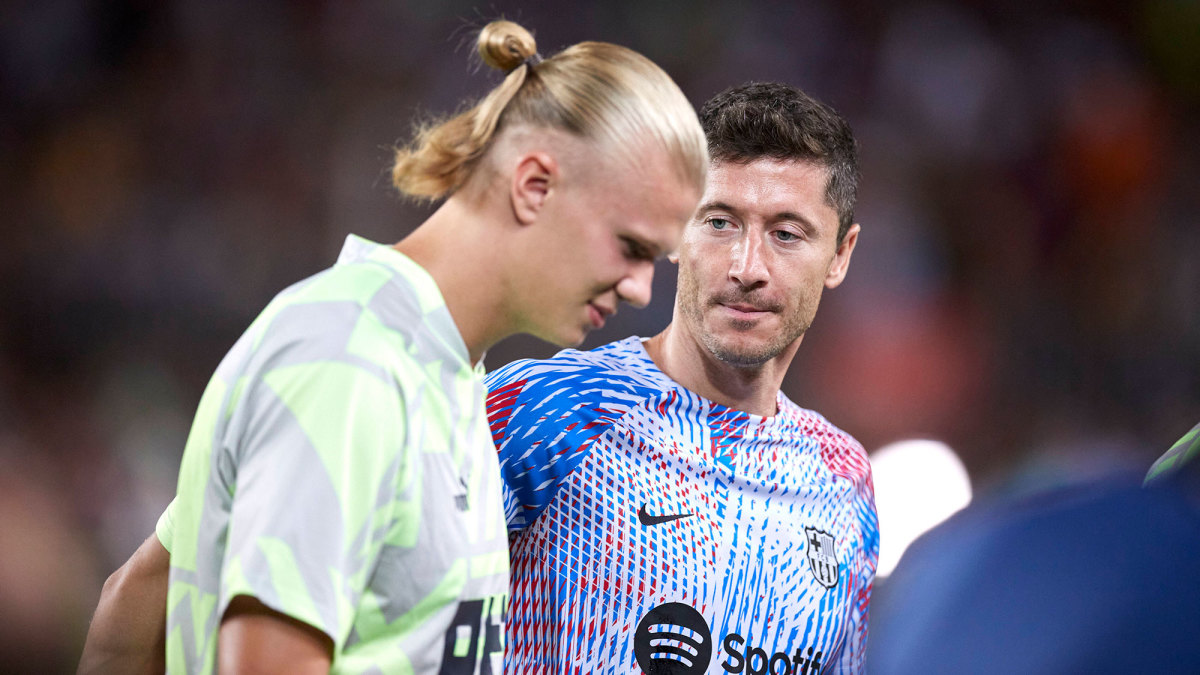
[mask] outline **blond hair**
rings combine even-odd
[[[537,127],[559,129],[597,143],[602,149],[635,161],[647,142],[657,144],[671,159],[680,179],[702,188],[708,161],[706,143],[694,109],[670,77],[649,59],[625,47],[601,42],[582,42],[543,60],[538,58],[534,38],[524,27],[501,19],[490,23],[479,33],[478,50],[485,64],[508,73],[504,81],[471,108],[443,121],[427,124],[419,129],[412,144],[397,150],[393,170],[393,184],[405,195],[433,200],[449,195],[466,183],[497,136],[506,127],[525,124]]]

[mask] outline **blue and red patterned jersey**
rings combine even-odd
[[[560,674],[675,673],[694,675],[709,672],[800,674],[862,672],[866,637],[868,606],[878,553],[878,531],[870,468],[863,446],[817,413],[800,408],[780,392],[775,416],[765,418],[725,407],[695,395],[660,372],[635,336],[586,352],[566,350],[545,361],[516,361],[488,376],[488,414],[505,484],[505,509],[512,539],[510,603],[505,672]]]

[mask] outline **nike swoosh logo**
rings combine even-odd
[[[692,513],[656,516],[648,513],[644,504],[638,511],[638,519],[643,526],[652,526],[692,516]]]

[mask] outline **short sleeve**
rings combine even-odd
[[[842,521],[846,523],[846,533],[849,555],[846,563],[848,584],[847,591],[848,608],[844,635],[844,644],[831,664],[833,674],[856,674],[864,672],[868,634],[869,609],[878,560],[879,544],[878,516],[875,503],[872,468],[868,455],[863,446],[850,435],[819,418],[826,427],[821,444],[821,456],[826,468],[840,480],[846,482],[846,490],[838,492],[838,500],[841,504]]]
[[[552,500],[563,482],[583,459],[592,442],[602,433],[604,425],[597,408],[587,404],[589,398],[573,381],[571,368],[552,359],[548,361],[517,361],[489,374],[485,380],[488,389],[487,410],[492,437],[499,454],[499,464],[504,483],[503,492],[506,518],[510,532],[522,530],[534,521]]]
[[[851,562],[852,574],[850,617],[847,628],[848,638],[834,672],[851,674],[863,672],[865,665],[871,595],[878,562],[879,540],[878,517],[874,499],[873,484],[869,462],[865,462],[865,472],[856,477],[850,506],[856,523],[858,544],[855,548]]]
[[[661,383],[653,376],[631,371],[620,357],[596,351],[565,350],[550,359],[516,361],[488,375],[485,380],[488,391],[487,410],[492,437],[499,453],[499,463],[505,487],[506,516],[510,532],[523,529],[533,522],[552,501],[562,485],[587,456],[597,439],[609,431],[617,420],[649,397],[661,394]],[[620,347],[637,339],[613,344]]]
[[[156,536],[163,547],[170,553],[175,529],[174,515],[174,511],[176,507],[176,498],[170,502],[157,521],[155,529]]]
[[[373,371],[352,364],[326,361],[276,368],[249,387],[230,426],[231,442],[227,442],[237,467],[227,545],[222,566],[219,612],[238,594],[250,595],[276,610],[324,631],[339,648],[348,637],[357,600],[361,596],[392,523],[399,482],[405,470],[405,408],[396,384]]]
[[[1154,483],[1177,472],[1183,466],[1196,459],[1200,454],[1200,424],[1197,424],[1165,453],[1155,461],[1149,470],[1145,479],[1146,484]]]

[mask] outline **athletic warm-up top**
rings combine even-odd
[[[350,237],[335,267],[296,284],[275,298],[222,361],[203,396],[184,453],[176,499],[160,521],[158,535],[171,554],[167,628],[167,668],[170,673],[212,673],[219,621],[232,598],[243,593],[323,631],[334,642],[332,673],[495,673],[499,668],[509,564],[497,464],[484,413],[482,370],[470,364],[467,350],[433,279],[419,265],[393,249]]]
[[[488,412],[506,486],[505,510],[513,540],[506,672],[599,674],[634,673],[854,673],[862,671],[869,598],[878,554],[878,530],[868,458],[860,444],[816,413],[799,407],[780,392],[777,415],[765,418],[717,405],[688,391],[657,369],[636,336],[586,352],[567,350],[546,361],[516,361],[488,376]]]

